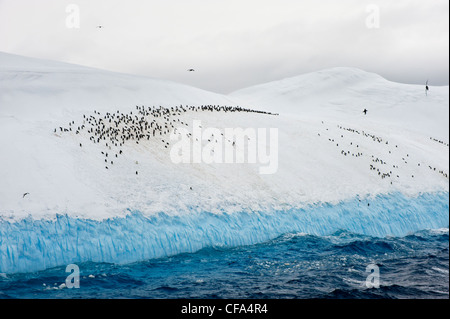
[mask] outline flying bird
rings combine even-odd
[[[195,70],[191,68],[192,69],[188,69],[188,72],[194,72]]]
[[[30,193],[27,193],[29,192],[23,194],[23,198]]]
[[[426,96],[429,89],[428,84],[428,80],[426,82],[426,86],[425,88]]]

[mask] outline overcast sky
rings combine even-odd
[[[449,85],[449,0],[212,0],[0,0],[0,51],[35,57],[68,62],[110,70],[171,80],[222,93],[226,93],[249,86],[336,66],[351,66],[377,73],[392,81],[422,84],[428,79],[431,85]],[[70,4],[75,4],[79,11],[79,26],[76,21],[76,12]],[[196,72],[186,72],[193,67]]]

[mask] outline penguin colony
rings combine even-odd
[[[190,126],[187,122],[183,121],[182,114],[189,112],[248,112],[272,115],[279,114],[237,107],[209,105],[195,106],[184,106],[180,105],[172,108],[136,106],[136,110],[125,114],[119,111],[102,115],[94,109],[94,115],[83,115],[83,124],[77,126],[74,121],[69,122],[67,127],[60,127],[58,133],[73,132],[77,135],[87,131],[90,141],[95,144],[104,145],[106,149],[100,152],[104,158],[105,170],[114,164],[114,160],[123,154],[123,146],[128,143],[134,143],[138,144],[151,139],[159,140],[167,150],[170,144],[167,135],[180,126]],[[400,176],[395,170],[399,168],[398,163],[390,163],[386,160],[372,154],[365,154],[358,143],[344,141],[344,134],[355,134],[366,138],[387,148],[386,156],[398,155],[400,151],[398,145],[392,145],[381,137],[366,132],[337,125],[338,129],[344,131],[340,136],[341,140],[337,141],[333,138],[328,138],[328,141],[339,147],[341,156],[358,158],[369,155],[372,163],[369,167],[369,171],[376,174],[382,179],[390,179],[391,184],[395,179],[399,180]],[[401,154],[402,165],[412,165],[413,161],[408,154]],[[435,167],[428,165],[429,170],[440,174],[448,180],[448,173]],[[431,140],[447,147],[450,145],[430,136]],[[329,134],[329,128],[327,128],[323,134]],[[234,142],[228,140],[234,147]],[[421,166],[420,162],[414,165]],[[409,177],[414,179],[414,174]],[[138,176],[138,170],[134,173]],[[56,127],[54,133],[58,132]],[[82,143],[78,145],[83,148]],[[323,136],[318,132],[319,137]],[[210,141],[215,137],[211,136]],[[322,125],[326,124],[322,120]]]
[[[135,112],[124,113],[117,111],[112,113],[108,112],[103,115],[95,110],[93,115],[89,115],[83,114],[83,123],[80,125],[75,125],[75,121],[68,122],[68,127],[61,127],[53,129],[55,133],[75,132],[76,135],[87,132],[91,142],[95,144],[103,145],[106,149],[100,152],[104,158],[105,169],[108,170],[110,166],[114,165],[114,160],[123,154],[123,146],[128,143],[133,143],[138,144],[153,139],[159,140],[167,150],[170,144],[167,135],[180,126],[190,126],[187,122],[183,121],[182,114],[189,112],[239,112],[256,113],[270,115],[279,115],[274,113],[233,106],[204,105],[200,106],[184,106],[180,105],[172,108],[136,106]],[[82,143],[78,143],[81,149],[83,147]],[[134,173],[138,176],[138,170]]]
[[[386,140],[381,137],[364,131],[341,126],[337,124],[337,128],[345,132],[340,135],[341,141],[337,136],[336,139],[332,138],[328,138],[328,142],[332,143],[340,148],[340,154],[347,157],[352,157],[356,158],[364,156],[370,156],[371,164],[369,166],[369,171],[378,175],[382,179],[388,179],[392,185],[394,180],[398,180],[401,176],[396,171],[399,167],[398,163],[389,163],[389,161],[372,154],[365,154],[359,144],[352,141],[344,140],[344,134],[350,133],[355,134],[368,139],[375,143],[382,145],[381,150],[386,150],[386,155],[391,158],[395,155],[401,155],[401,165],[417,165],[417,168],[421,166],[421,162],[414,163],[414,161],[409,154],[401,154],[398,145],[390,144],[388,140]],[[428,165],[428,170],[441,174],[444,178],[448,179],[448,173],[435,167]],[[431,140],[448,147],[449,145],[437,139],[430,137]],[[414,174],[408,177],[410,178],[414,178]],[[319,132],[317,135],[320,137],[322,136]],[[327,127],[325,131],[330,131]]]

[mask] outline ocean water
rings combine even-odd
[[[194,253],[186,253],[124,265],[105,263],[86,262],[78,264],[80,271],[79,288],[61,287],[69,274],[65,267],[57,267],[38,272],[4,275],[0,277],[0,298],[156,298],[160,299],[185,298],[224,298],[237,299],[309,298],[449,298],[449,228],[436,230],[426,230],[402,237],[378,238],[340,231],[328,236],[318,236],[299,233],[286,234],[264,243],[231,248],[206,248]],[[370,274],[366,268],[373,263],[379,267],[379,287],[368,288],[365,283]]]
[[[379,197],[367,202],[358,198],[335,205],[326,204],[295,211],[285,211],[281,213],[250,213],[217,215],[205,213],[193,213],[176,217],[161,214],[148,218],[135,212],[125,218],[102,221],[82,220],[60,216],[55,221],[26,219],[20,222],[0,221],[0,298],[103,298],[154,298],[163,299],[186,298],[267,299],[284,298],[449,298],[449,220],[448,193],[436,193],[411,198],[398,194]],[[65,271],[68,264],[75,264],[80,271],[79,288],[68,288],[65,284],[70,272]]]

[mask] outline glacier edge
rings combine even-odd
[[[261,243],[287,233],[299,232],[322,236],[343,230],[375,237],[396,236],[403,236],[419,230],[444,228],[449,226],[449,192],[444,192],[421,194],[413,198],[399,193],[384,195],[379,195],[375,198],[361,200],[357,197],[334,205],[323,203],[309,206],[305,208],[271,212],[248,212],[215,214],[207,212],[188,212],[175,216],[170,216],[162,212],[151,216],[131,209],[126,217],[109,218],[102,221],[76,218],[59,214],[55,220],[36,220],[28,218],[17,221],[0,220],[0,273],[34,272],[58,266],[89,261],[123,264],[184,253],[191,253],[206,247],[220,246],[231,247]]]

